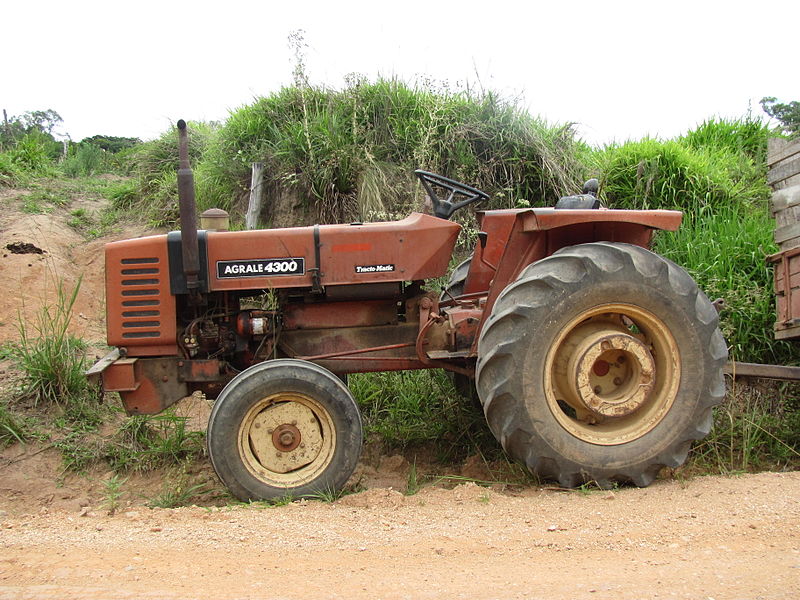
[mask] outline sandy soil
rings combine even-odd
[[[452,490],[428,489],[409,497],[391,489],[373,489],[330,503],[303,501],[280,507],[185,508],[164,510],[135,507],[112,516],[93,509],[72,513],[41,511],[35,514],[4,518],[0,530],[0,598],[269,598],[284,599],[319,598],[580,598],[794,599],[800,596],[800,473],[779,474],[765,473],[734,478],[704,477],[684,482],[661,481],[646,489],[625,489],[612,492],[563,492],[535,489],[505,495],[468,483]]]
[[[110,516],[102,483],[111,473],[93,473],[86,477],[63,473],[56,450],[33,444],[9,447],[0,454],[0,599],[49,598],[272,598],[279,599],[312,598],[580,598],[795,599],[800,597],[800,472],[660,481],[646,489],[627,488],[614,491],[561,491],[550,488],[487,488],[468,483],[451,489],[432,486],[410,496],[402,495],[411,465],[401,456],[366,456],[357,474],[367,489],[334,502],[300,501],[283,506],[239,505],[151,509],[145,503],[168,479],[162,474],[128,479],[120,509]],[[15,339],[17,309],[32,319],[54,274],[71,284],[84,277],[73,320],[74,332],[98,344],[103,344],[102,240],[86,243],[60,213],[30,216],[8,210],[0,213],[0,342]],[[453,474],[485,479],[480,460],[453,467]],[[14,254],[5,247],[14,242],[29,243],[45,251],[41,254]],[[0,383],[8,379],[7,366],[0,365]],[[83,198],[81,206],[100,207]],[[208,485],[219,485],[208,471]],[[5,191],[0,200],[21,192]],[[202,406],[189,409],[196,418]]]

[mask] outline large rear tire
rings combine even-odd
[[[288,496],[299,497],[340,490],[354,471],[360,456],[362,444],[362,424],[357,404],[342,381],[324,368],[309,362],[293,359],[277,359],[254,365],[236,376],[224,389],[216,401],[210,416],[208,430],[208,448],[211,462],[217,474],[233,495],[244,501],[270,499]]]
[[[451,273],[448,281],[440,296],[440,301],[445,301],[460,296],[463,292],[464,285],[471,266],[472,256],[470,256],[455,267]]]
[[[630,481],[642,487],[650,484],[663,466],[677,467],[685,461],[692,441],[705,437],[712,426],[712,407],[722,401],[725,391],[723,368],[728,356],[715,309],[683,268],[645,249],[625,244],[593,243],[568,247],[526,268],[515,282],[502,291],[481,334],[478,349],[477,387],[490,428],[510,456],[525,463],[533,473],[569,488],[591,480],[606,488],[616,481]]]

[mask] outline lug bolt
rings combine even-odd
[[[618,386],[622,384],[622,379],[618,377],[615,377],[613,381],[614,384]]]
[[[267,432],[268,434],[272,434],[274,430],[273,428],[268,428]]]
[[[596,395],[600,395],[602,392],[602,388],[599,386],[595,386],[593,390]]]
[[[257,429],[261,427],[261,424],[260,423],[256,423],[255,422],[254,427]]]

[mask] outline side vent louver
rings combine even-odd
[[[131,339],[158,338],[162,335],[160,318],[161,314],[160,285],[163,274],[159,265],[159,259],[155,257],[144,257],[140,258],[123,258],[120,262],[125,267],[121,269],[121,284],[122,306],[129,310],[122,310],[122,337]]]

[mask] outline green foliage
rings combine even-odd
[[[68,220],[68,225],[76,229],[81,230],[85,229],[93,222],[87,210],[83,208],[71,210],[70,213],[70,217]]]
[[[740,119],[709,119],[683,136],[679,140],[687,146],[696,150],[712,148],[718,150],[727,150],[732,156],[743,155],[763,167],[766,161],[767,147],[767,141],[769,130],[764,122],[751,116],[747,116]]]
[[[9,116],[0,129],[0,149],[7,149],[12,148],[26,136],[30,134],[44,134],[49,140],[53,141],[52,132],[63,120],[58,113],[51,109],[30,111],[18,116]]]
[[[106,160],[106,152],[98,146],[86,142],[83,142],[73,147],[64,161],[61,168],[68,177],[86,177],[108,171],[108,164]]]
[[[0,186],[13,187],[22,184],[27,178],[27,172],[15,159],[14,153],[9,152],[0,152]]]
[[[107,464],[114,472],[143,472],[183,465],[187,461],[203,457],[205,450],[205,433],[186,430],[186,417],[175,416],[174,409],[158,415],[140,415],[127,418],[110,438],[101,437],[90,427],[69,429],[64,437],[55,444],[61,452],[65,467],[71,470],[81,472],[96,464]]]
[[[103,481],[103,493],[104,497],[102,505],[108,512],[109,515],[113,515],[120,506],[123,493],[122,488],[123,484],[127,482],[127,478],[120,478],[118,473]]]
[[[159,494],[148,501],[148,505],[152,508],[175,508],[188,505],[199,496],[205,494],[209,491],[207,487],[204,483],[189,484],[186,477],[182,477],[177,480],[166,480],[162,490]]]
[[[201,209],[212,204],[231,210],[248,189],[251,162],[264,162],[270,183],[281,190],[290,191],[324,222],[341,221],[356,217],[367,218],[371,212],[405,212],[422,201],[411,172],[419,167],[467,182],[496,195],[493,206],[510,205],[518,198],[526,198],[536,205],[549,204],[577,184],[583,169],[576,159],[578,148],[568,127],[548,125],[493,93],[455,92],[429,84],[414,88],[396,80],[379,80],[375,83],[353,78],[346,89],[339,91],[299,85],[289,87],[234,112],[212,141],[198,168],[198,184]]]
[[[354,374],[349,377],[349,386],[361,409],[367,435],[374,434],[391,447],[403,447],[427,443],[438,444],[441,455],[451,459],[465,456],[479,448],[491,453],[497,446],[487,428],[481,408],[458,395],[446,373],[440,370],[424,370],[361,374]]]
[[[137,185],[135,193],[126,192],[124,202],[130,209],[145,217],[148,221],[157,226],[174,225],[178,220],[177,171],[178,165],[178,138],[176,129],[172,128],[157,139],[137,146],[132,149],[128,157]],[[205,151],[209,138],[213,135],[216,126],[212,124],[189,122],[189,156],[191,164],[196,165]]]
[[[6,401],[0,399],[0,449],[5,447],[15,442],[22,442],[29,437],[30,433],[24,419],[13,412],[9,407]]]
[[[758,167],[747,155],[733,153],[726,147],[704,146],[695,148],[690,145],[698,142],[690,133],[688,138],[696,141],[661,141],[650,139],[606,147],[595,156],[601,175],[602,193],[609,207],[632,209],[676,209],[696,214],[708,206],[714,208],[744,202],[756,202],[765,200],[769,193],[763,174],[764,166]]]
[[[760,102],[762,108],[770,117],[774,118],[780,122],[780,129],[789,139],[794,139],[800,136],[800,102],[796,101],[791,101],[787,103],[778,102],[775,97],[763,97]]]
[[[774,341],[772,331],[775,315],[771,268],[766,262],[765,257],[776,251],[772,238],[774,223],[768,214],[766,206],[756,209],[743,204],[730,204],[713,211],[708,207],[699,213],[687,214],[678,232],[660,234],[656,240],[655,251],[685,267],[711,299],[722,298],[725,303],[721,315],[721,328],[728,343],[732,361],[783,363],[792,361],[792,348],[789,343]]]
[[[85,356],[86,344],[68,332],[72,312],[80,285],[80,280],[70,293],[62,282],[56,282],[54,303],[45,303],[31,324],[20,318],[18,323],[19,341],[11,345],[11,357],[23,373],[21,395],[35,404],[54,405],[63,409],[69,419],[95,421],[93,407],[96,403],[96,394],[84,375],[86,364]]]
[[[800,464],[800,407],[797,384],[782,384],[772,383],[763,387],[739,386],[734,381],[723,405],[716,408],[714,427],[710,435],[693,449],[691,467],[723,473],[745,472],[767,468],[797,468]]]
[[[133,148],[143,142],[139,138],[123,137],[100,135],[96,135],[82,139],[80,145],[90,145],[96,147],[113,154]]]
[[[137,182],[130,179],[125,179],[114,183],[105,190],[105,196],[112,201],[112,205],[115,209],[119,209],[123,210],[131,208],[137,197]]]
[[[8,152],[15,164],[28,173],[35,175],[45,175],[52,172],[52,156],[53,142],[51,138],[43,133],[34,131],[21,138],[13,149]]]
[[[116,471],[134,470],[139,471],[147,471],[162,467],[177,465],[190,458],[197,458],[203,455],[205,450],[205,433],[196,431],[187,431],[186,426],[186,418],[175,415],[174,410],[169,410],[161,414],[132,416],[121,426],[111,441],[104,446],[101,457]]]

